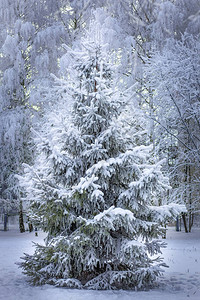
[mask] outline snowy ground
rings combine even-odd
[[[137,300],[169,300],[200,299],[200,229],[193,229],[193,232],[189,234],[182,232],[176,232],[174,228],[169,228],[167,234],[167,239],[168,247],[163,250],[163,255],[169,267],[160,280],[160,287],[154,290],[145,292],[119,291],[98,291],[76,290],[71,290],[63,288],[57,288],[47,285],[40,287],[29,286],[26,278],[18,267],[15,262],[19,261],[24,252],[28,253],[32,253],[34,249],[31,241],[43,242],[44,234],[40,232],[38,237],[35,237],[34,233],[27,233],[21,234],[16,230],[11,230],[6,232],[0,231],[0,300],[65,300]]]

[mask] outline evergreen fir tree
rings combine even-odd
[[[136,138],[131,136],[129,129],[124,127],[121,116],[127,111],[126,102],[127,95],[120,93],[114,80],[114,68],[110,65],[108,56],[98,41],[83,39],[79,51],[69,50],[69,56],[73,62],[73,67],[67,81],[65,97],[59,106],[59,111],[49,114],[38,139],[37,148],[37,155],[34,167],[27,166],[23,180],[23,184],[26,188],[27,198],[31,203],[31,216],[35,223],[48,233],[45,246],[37,245],[34,255],[26,255],[22,264],[25,273],[31,277],[33,283],[38,284],[50,283],[59,286],[96,289],[114,289],[119,288],[130,289],[134,288],[142,289],[153,285],[164,264],[159,256],[153,259],[153,255],[161,253],[160,249],[163,243],[156,239],[163,233],[162,223],[179,213],[179,207],[173,204],[159,207],[155,205],[155,197],[160,197],[167,186],[167,179],[162,175],[160,163],[154,164],[151,156],[152,146],[135,144]],[[67,103],[73,98],[73,108],[71,120],[67,111]]]

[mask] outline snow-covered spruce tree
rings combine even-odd
[[[155,206],[154,200],[161,195],[167,184],[166,179],[162,174],[160,163],[154,164],[150,160],[151,146],[135,145],[132,138],[128,133],[128,128],[123,128],[120,116],[125,110],[126,96],[122,97],[116,86],[113,67],[109,63],[105,52],[98,42],[84,39],[78,51],[69,51],[69,55],[73,63],[73,68],[66,85],[66,97],[60,106],[59,111],[48,115],[47,120],[40,133],[41,137],[37,145],[38,153],[34,167],[27,167],[23,182],[27,192],[27,199],[31,202],[32,218],[42,229],[48,233],[45,246],[37,245],[34,255],[26,254],[21,265],[25,273],[29,275],[34,284],[42,284],[46,283],[67,287],[96,289],[137,288],[142,289],[154,284],[164,265],[159,257],[152,259],[150,255],[159,254],[162,243],[155,239],[161,234],[163,229],[160,224],[178,213],[178,206],[172,205],[161,207]],[[73,108],[71,122],[66,108],[71,96],[73,100]]]

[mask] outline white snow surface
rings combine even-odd
[[[44,232],[39,232],[38,237],[28,232],[21,234],[15,229],[6,232],[0,231],[0,300],[65,300],[130,300],[169,300],[200,299],[200,228],[196,228],[192,229],[192,233],[176,232],[174,227],[169,227],[167,233],[167,237],[166,241],[168,244],[167,248],[163,250],[163,256],[169,267],[159,280],[160,286],[153,290],[145,291],[105,291],[77,290],[62,288],[47,285],[36,287],[29,284],[26,277],[15,263],[19,261],[24,252],[30,254],[34,252],[34,248],[32,241],[42,243],[45,236]]]

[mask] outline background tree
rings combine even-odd
[[[199,5],[198,1],[192,1],[189,8],[187,1],[178,0],[173,3],[169,1],[163,1],[156,21],[153,26],[154,42],[150,57],[146,60],[143,85],[143,100],[144,106],[148,111],[149,116],[152,121],[152,133],[157,151],[159,157],[166,157],[168,162],[166,166],[171,180],[172,189],[169,195],[173,201],[186,201],[189,213],[188,218],[188,225],[185,221],[185,230],[190,232],[193,222],[194,213],[199,212],[199,203],[197,195],[199,192],[199,186],[198,182],[199,174],[198,168],[199,164],[199,110],[198,106],[199,98],[199,49],[199,17],[196,12]]]
[[[172,195],[175,200],[186,201],[189,213],[189,231],[191,230],[192,222],[192,215],[195,211],[199,211],[199,201],[197,201],[199,190],[198,178],[199,176],[199,138],[200,134],[199,113],[199,83],[198,81],[200,69],[199,52],[199,41],[192,37],[187,35],[180,41],[176,42],[172,40],[165,46],[162,52],[153,54],[146,69],[147,80],[152,91],[151,95],[154,106],[152,117],[157,124],[155,130],[162,131],[166,141],[159,146],[160,156],[169,156],[169,169],[171,174],[170,179],[175,183]]]
[[[0,77],[0,121],[2,125],[0,129],[0,145],[1,149],[0,160],[1,175],[0,180],[0,205],[4,208],[5,212],[11,207],[15,209],[24,209],[21,202],[19,206],[20,198],[20,192],[18,183],[14,175],[21,172],[21,166],[23,162],[30,163],[33,154],[30,141],[30,128],[35,124],[39,124],[45,106],[50,104],[45,101],[49,89],[54,83],[51,73],[57,74],[59,69],[59,60],[63,53],[62,43],[70,45],[79,34],[84,26],[83,13],[85,17],[90,11],[87,6],[76,7],[76,12],[73,11],[74,8],[70,5],[70,1],[28,1],[24,0],[20,1],[1,1],[0,6],[1,21],[0,56],[0,64],[1,68]],[[76,28],[72,26],[76,15]]]

